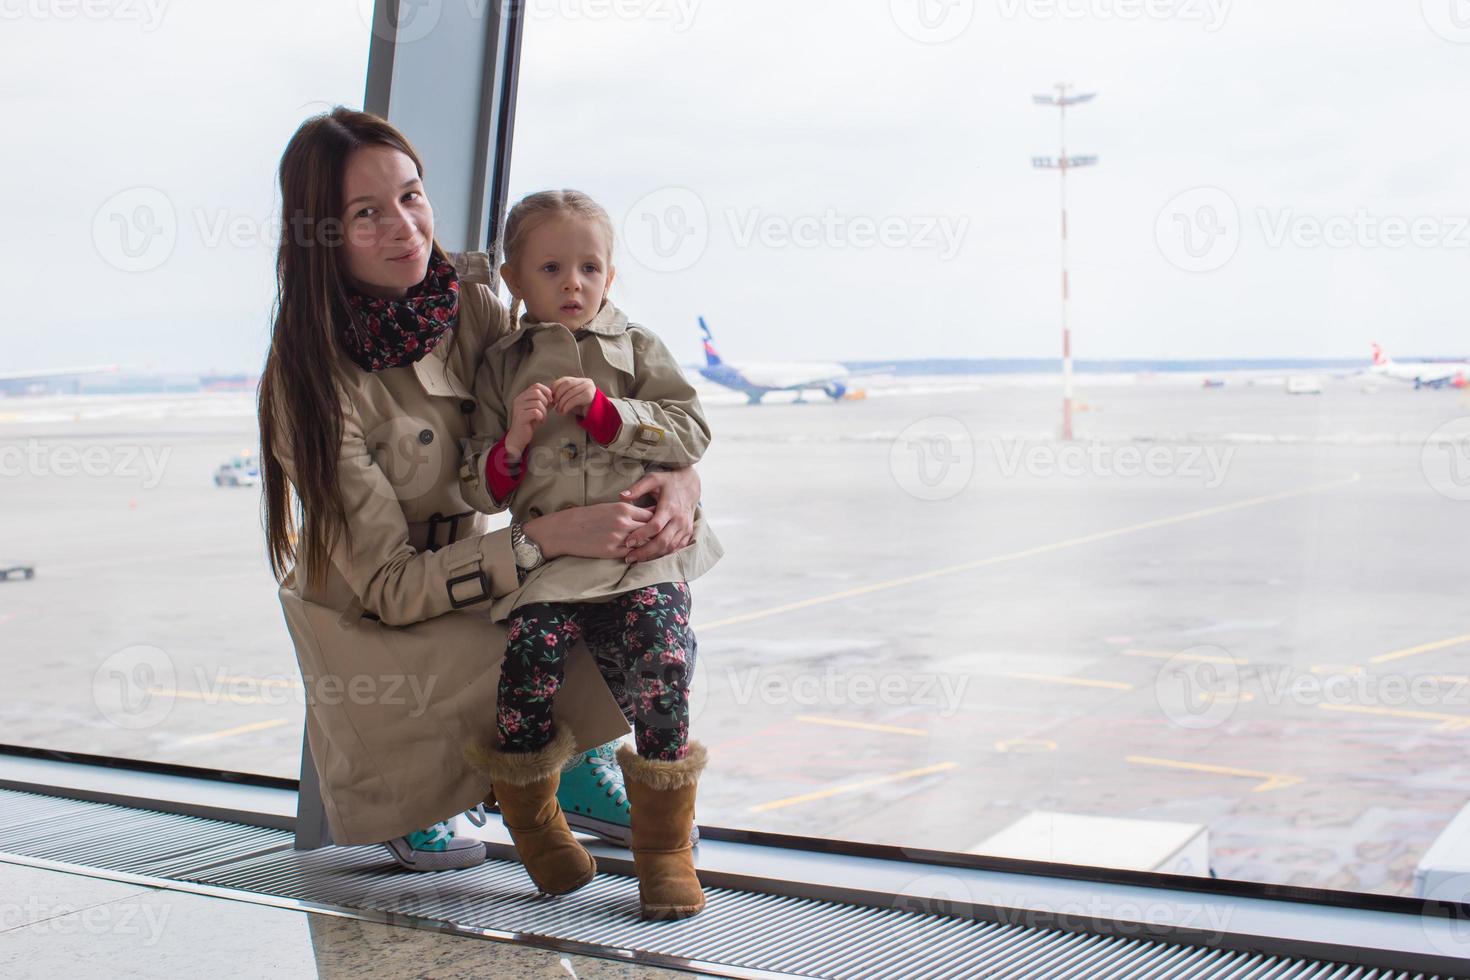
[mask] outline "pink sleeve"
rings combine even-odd
[[[524,475],[520,458],[513,460],[509,458],[505,446],[505,437],[502,437],[493,447],[487,458],[486,469],[486,484],[492,496],[497,503],[504,503],[520,483]]]

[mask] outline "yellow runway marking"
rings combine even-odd
[[[1134,690],[1134,685],[1124,682],[1081,678],[1062,675],[1055,675],[1039,673],[1013,672],[1007,672],[1002,675],[1011,678],[1061,684],[1123,690]]]
[[[187,737],[183,741],[189,743],[207,741],[264,730],[288,724],[288,719],[280,718],[242,725],[214,732]]]
[[[872,786],[931,774],[957,768],[957,764],[952,761],[888,775],[868,778],[855,783],[776,800],[748,808],[751,812],[763,812],[853,792]]]
[[[1470,728],[1470,716],[1447,713],[1373,706],[1322,703],[1317,706],[1325,710],[1395,717],[1438,722],[1437,729],[1441,731],[1456,731]]]
[[[802,722],[871,731],[917,736],[926,736],[930,733],[925,730],[916,728],[829,718],[819,716],[801,715],[795,719]]]
[[[1193,662],[1222,663],[1227,664],[1242,665],[1250,663],[1246,659],[1227,656],[1206,654],[1178,653],[1167,651],[1152,651],[1130,649],[1122,651],[1124,655],[1128,656],[1158,659],[1177,659]]]
[[[1264,792],[1294,785],[1302,781],[1302,777],[1286,774],[1160,758],[1130,755],[1126,757],[1126,761],[1138,764],[1148,765],[1264,780],[1258,785],[1252,788],[1254,792]]]
[[[1120,527],[982,559],[946,566],[928,571],[771,607],[766,609],[697,624],[700,632],[746,622],[946,576],[1053,552],[1210,516],[1352,484],[1361,480],[1361,474],[1355,473],[1348,478],[1317,484],[1300,489],[1262,495],[1231,503]]]
[[[1470,642],[1470,634],[1461,635],[1418,645],[1379,655],[1369,658],[1369,662],[1374,664],[1387,662],[1404,658],[1422,653]]]

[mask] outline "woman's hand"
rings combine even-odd
[[[657,503],[650,519],[631,531],[626,540],[625,560],[629,562],[644,561],[664,556],[692,543],[695,508],[700,499],[701,485],[700,478],[692,466],[669,471],[651,470],[621,494],[624,500],[635,501],[645,494],[654,494]]]
[[[523,533],[539,547],[547,560],[564,555],[593,558],[621,558],[628,554],[627,539],[654,518],[655,512],[628,502],[615,502],[574,507],[526,520],[522,526]]]

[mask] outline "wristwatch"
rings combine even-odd
[[[512,521],[510,525],[511,541],[514,557],[518,570],[528,572],[538,567],[545,562],[545,557],[539,546],[525,535],[523,529],[523,522]]]

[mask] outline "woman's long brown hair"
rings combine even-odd
[[[376,116],[339,106],[305,121],[290,139],[278,166],[282,217],[277,263],[277,286],[270,345],[257,394],[263,488],[262,514],[270,566],[279,583],[294,564],[303,567],[312,586],[324,583],[336,535],[348,528],[337,484],[337,467],[344,426],[337,386],[339,327],[352,324],[342,250],[344,176],[349,156],[361,146],[379,144],[398,149],[411,158],[421,179],[424,172],[420,157],[398,129]],[[286,449],[294,461],[296,508],[292,508],[292,485],[275,454],[277,447]],[[445,258],[437,241],[433,244],[431,261]]]

